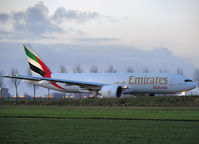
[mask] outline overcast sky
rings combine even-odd
[[[70,73],[75,64],[81,64],[85,72],[88,72],[89,67],[93,64],[97,65],[102,73],[110,63],[120,72],[125,72],[127,67],[130,65],[133,67],[135,72],[141,72],[147,66],[151,72],[159,72],[160,69],[166,69],[170,72],[175,73],[177,68],[183,68],[186,75],[191,77],[195,67],[199,67],[199,60],[198,56],[199,52],[199,8],[199,0],[107,0],[44,0],[40,1],[34,0],[0,0],[0,70],[3,69],[4,73],[9,73],[9,69],[14,66],[19,69],[20,73],[26,73],[28,67],[22,45],[24,43],[30,43],[52,70],[57,72],[60,64],[65,64]]]

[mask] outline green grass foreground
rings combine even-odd
[[[25,105],[0,105],[0,143],[48,143],[87,144],[115,144],[119,143],[123,144],[134,143],[148,144],[146,143],[157,144],[179,144],[198,144],[199,140],[198,133],[199,135],[199,111],[199,107],[82,107],[60,106],[43,106],[31,105],[33,106]],[[154,121],[148,119],[187,120],[197,120],[195,121]],[[121,120],[118,118],[147,119],[145,120]],[[85,119],[87,118],[104,118],[106,119]],[[24,118],[17,118],[17,116],[24,116]],[[35,118],[29,118],[29,116],[33,116]],[[116,118],[115,120],[106,118]],[[38,118],[43,117],[45,118]]]
[[[55,143],[78,144],[124,144],[133,143],[146,144],[150,143],[153,144],[171,144],[175,143],[182,144],[198,144],[199,139],[198,134],[199,123],[175,122],[136,121],[124,121],[120,120],[116,121],[106,120],[77,120],[55,119],[12,119],[6,118],[1,120],[0,142],[3,143],[46,143],[46,144],[50,143],[57,144]]]
[[[28,116],[49,117],[54,117],[75,118],[124,118],[145,119],[161,119],[182,120],[199,120],[199,107],[98,107],[91,107],[93,106],[88,107],[82,106],[83,107],[67,106],[40,106],[34,105],[36,106],[20,105],[2,105],[4,106],[0,106],[0,116]]]

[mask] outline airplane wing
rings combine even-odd
[[[34,76],[17,75],[13,76],[11,75],[7,75],[9,76],[3,76],[7,78],[12,78],[25,80],[40,81],[44,80],[49,82],[52,83],[63,83],[67,85],[77,85],[81,87],[81,88],[85,88],[95,90],[97,90],[102,89],[100,88],[106,84],[99,83],[89,82],[82,81],[68,80],[61,79],[51,78],[40,77]]]

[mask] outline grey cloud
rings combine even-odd
[[[75,41],[82,42],[104,42],[113,41],[120,40],[115,38],[101,37],[97,37],[99,38],[74,38]]]
[[[25,20],[26,16],[26,13],[24,12],[16,12],[14,13],[13,14],[13,18],[16,22],[17,21]]]
[[[6,13],[0,13],[0,23],[4,23],[8,21],[9,17],[10,16]]]
[[[154,56],[160,56],[162,55],[158,55],[161,53],[165,55],[172,55],[172,53],[168,48],[160,47],[161,48],[156,48],[151,51],[151,54],[152,52]]]
[[[14,27],[16,31],[21,30],[26,30],[30,32],[31,33],[36,34],[40,34],[54,32],[61,32],[62,30],[62,29],[51,22],[48,17],[48,8],[43,5],[43,3],[38,3],[33,7],[29,8],[24,12],[19,12],[14,14],[14,19],[15,19],[14,23]]]
[[[29,39],[36,40],[47,39],[55,38],[52,36],[38,35],[34,33],[32,33],[28,31],[25,30],[23,31],[18,30],[17,32],[14,32],[0,31],[1,36],[0,34],[0,38],[2,39],[5,38],[15,40],[19,40],[24,39],[22,40],[26,39],[24,40]]]
[[[77,30],[78,35],[82,36],[86,36],[88,34],[86,32],[79,30]]]
[[[50,36],[46,36],[44,35],[49,33],[56,32],[63,32],[64,30],[51,21],[48,15],[48,8],[44,6],[45,5],[41,2],[34,6],[27,9],[23,12],[24,11],[14,12],[6,15],[11,18],[11,23],[13,26],[14,30],[12,31],[0,31],[1,35],[1,38],[14,39],[38,39],[53,38]]]
[[[52,33],[58,33],[67,32],[63,28],[59,26],[60,22],[61,21],[65,19],[66,20],[73,20],[76,22],[85,22],[92,19],[96,18],[100,15],[99,14],[95,12],[81,12],[70,10],[65,10],[65,8],[58,8],[55,12],[53,16],[49,16],[49,12],[47,7],[41,2],[40,2],[32,7],[30,7],[25,11],[21,11],[9,13],[0,13],[0,23],[4,23],[8,21],[8,19],[10,19],[9,23],[13,26],[14,30],[12,32],[10,31],[0,31],[1,37],[1,38],[14,39],[43,39],[51,37],[51,36],[47,37],[45,36],[46,34],[50,35]],[[70,32],[70,29],[67,30]]]
[[[58,8],[55,12],[52,18],[56,20],[61,21],[64,19],[65,20],[70,20],[70,21],[72,20],[78,22],[86,22],[86,21],[100,17],[100,14],[99,14],[95,12],[82,12],[71,10],[66,10],[66,9],[62,7],[63,8]]]

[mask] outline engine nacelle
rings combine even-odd
[[[104,86],[103,86],[99,92],[99,95],[100,93],[102,97],[114,98],[121,97],[122,93],[122,87],[118,85],[106,85]]]

